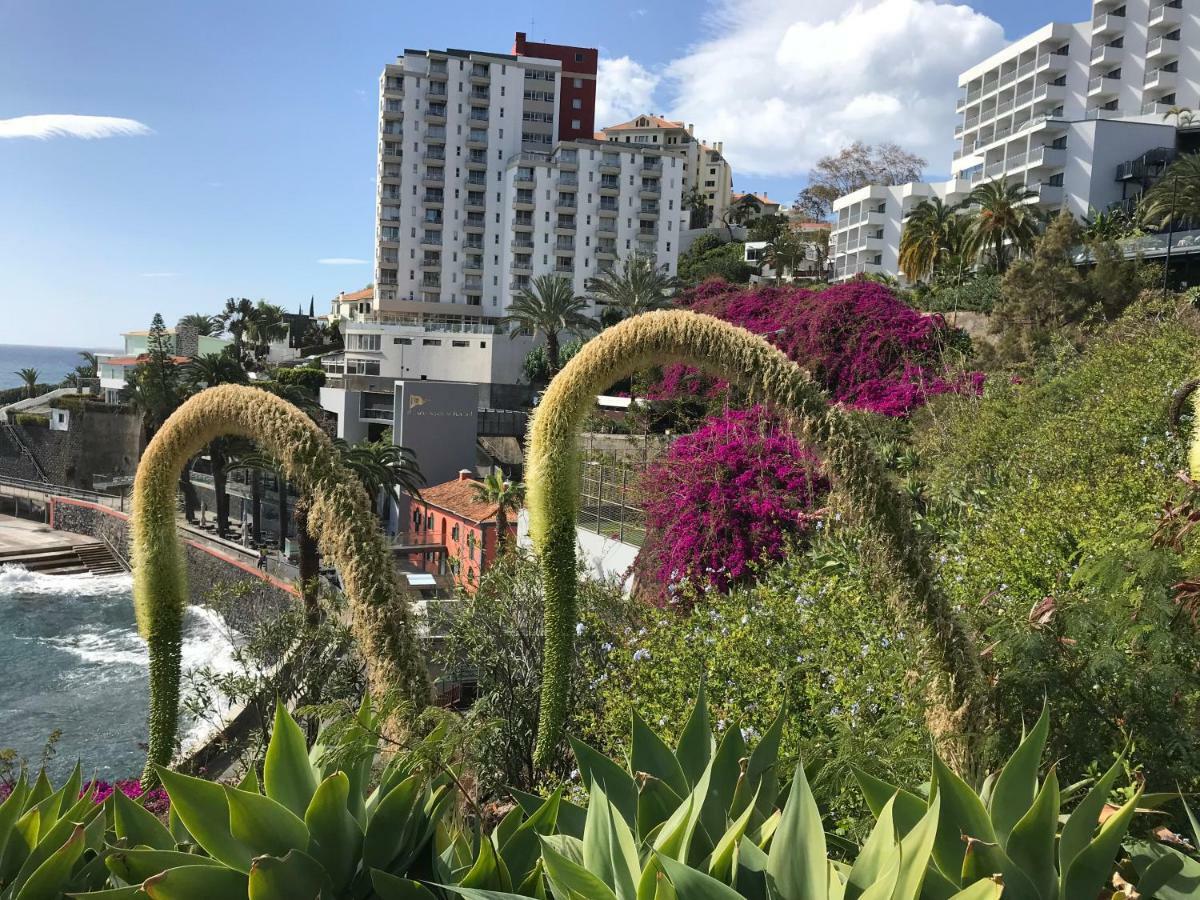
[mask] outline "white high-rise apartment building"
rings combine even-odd
[[[483,406],[498,402],[499,386],[516,384],[532,338],[511,338],[498,325],[513,300],[538,275],[569,277],[577,294],[586,295],[586,280],[634,253],[647,254],[674,275],[679,248],[682,160],[653,147],[614,145],[594,139],[595,49],[528,43],[519,35],[512,55],[453,50],[408,50],[382,72],[380,87],[375,289],[369,304],[356,303],[341,326],[346,350],[323,361],[330,379],[322,403],[338,415],[342,436],[358,434],[361,424],[340,421],[356,409],[354,399],[337,392],[376,389],[390,378],[479,382]],[[362,422],[379,426],[377,415]]]
[[[831,250],[836,278],[874,271],[898,274],[899,235],[904,217],[923,196],[934,194],[958,202],[978,183],[1002,178],[1033,190],[1038,204],[1050,212],[1065,209],[1078,217],[1132,200],[1146,185],[1138,179],[1139,159],[1160,160],[1174,152],[1177,128],[1163,116],[1172,106],[1195,107],[1200,103],[1200,58],[1192,49],[1200,46],[1200,0],[1094,0],[1092,20],[1080,24],[1050,23],[961,73],[951,181],[938,185],[866,188],[836,200]],[[864,223],[861,216],[868,207],[886,223]]]

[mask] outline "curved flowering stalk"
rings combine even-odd
[[[753,403],[767,404],[817,449],[848,513],[868,530],[862,547],[888,598],[901,614],[925,627],[937,666],[945,676],[929,719],[939,735],[958,738],[973,734],[987,695],[974,640],[932,579],[927,554],[913,527],[907,500],[888,486],[886,473],[854,420],[841,408],[831,407],[809,374],[761,337],[712,316],[681,310],[650,312],[622,322],[589,341],[548,386],[530,426],[526,482],[531,534],[544,579],[546,639],[536,760],[544,765],[551,759],[565,729],[576,610],[576,524],[580,470],[578,436],[583,418],[597,395],[616,382],[648,367],[684,363],[741,387]]]
[[[379,530],[363,489],[341,464],[331,442],[312,419],[287,402],[261,389],[228,384],[206,390],[190,398],[167,420],[147,448],[136,473],[132,506],[134,601],[139,630],[148,643],[150,676],[149,749],[144,781],[154,781],[154,764],[169,764],[176,738],[180,677],[182,622],[187,600],[185,562],[176,533],[176,490],[181,469],[203,446],[220,436],[239,436],[253,440],[278,461],[284,471],[311,499],[309,526],[321,550],[338,566],[349,602],[353,632],[367,665],[369,690],[378,697],[392,690],[423,705],[429,698],[428,676],[417,650],[407,604],[407,590],[399,581],[386,540]]]

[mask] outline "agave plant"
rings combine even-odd
[[[1066,816],[1061,808],[1083,788],[1081,784],[1062,789],[1053,767],[1039,783],[1039,768],[1049,729],[1049,713],[1045,710],[1000,772],[986,779],[978,793],[935,756],[928,799],[885,783],[864,772],[855,773],[868,804],[881,821],[889,814],[901,829],[912,827],[937,806],[941,812],[927,877],[927,897],[945,897],[985,876],[999,876],[1004,886],[1006,900],[1068,900],[1096,898],[1115,870],[1114,862],[1142,794],[1141,790],[1100,825],[1100,817],[1125,761],[1122,755]]]
[[[1188,847],[1186,841],[1178,840],[1177,836],[1170,838],[1177,846],[1171,846],[1167,843],[1144,840],[1131,841],[1125,846],[1137,878],[1137,888],[1141,896],[1158,898],[1162,900],[1183,900],[1200,895],[1200,860],[1196,857],[1200,844],[1200,823],[1182,794],[1178,795],[1189,822],[1193,843]],[[1179,846],[1185,847],[1189,852],[1180,852]]]

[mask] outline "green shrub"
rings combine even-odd
[[[326,382],[326,373],[320,368],[312,366],[289,367],[282,367],[272,370],[271,375],[272,379],[280,384],[299,387],[309,394],[315,397]]]
[[[45,415],[33,413],[16,413],[13,418],[14,424],[25,427],[35,427],[48,428],[50,423],[49,417]]]
[[[918,294],[914,292],[914,298],[917,308],[925,311],[942,313],[960,311],[991,312],[1000,294],[1000,277],[994,273],[982,272],[958,285],[935,285]]]

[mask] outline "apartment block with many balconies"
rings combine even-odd
[[[1176,125],[1163,117],[1172,106],[1195,107],[1200,101],[1200,59],[1186,48],[1200,46],[1200,0],[1171,0],[1163,4],[1142,0],[1094,0],[1092,20],[1080,23],[1050,23],[960,74],[951,182],[926,186],[930,195],[958,197],[978,183],[1000,179],[1029,188],[1037,204],[1050,214],[1064,208],[1079,218],[1130,200],[1130,181],[1118,177],[1121,164],[1176,145]],[[862,258],[844,250],[832,250],[834,269],[842,279],[867,270],[899,275],[895,252],[890,247]],[[854,219],[860,200],[857,192],[835,201],[834,246],[859,246],[842,227],[843,219]],[[884,230],[898,234],[903,218],[892,218]],[[892,216],[904,216],[912,205],[892,204]],[[910,197],[921,191],[913,186]]]

